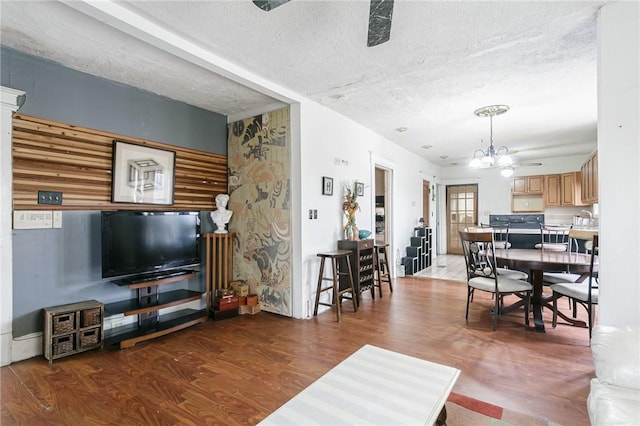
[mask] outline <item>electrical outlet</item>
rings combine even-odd
[[[38,191],[38,204],[43,204],[62,205],[62,192],[52,191]]]

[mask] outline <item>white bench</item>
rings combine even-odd
[[[373,346],[365,345],[306,388],[262,421],[260,426],[277,425],[433,425],[442,413],[444,418],[440,417],[441,422],[446,419],[445,403],[460,373],[460,370]]]

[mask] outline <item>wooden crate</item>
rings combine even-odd
[[[104,305],[97,301],[91,300],[77,303],[52,307],[44,309],[44,324],[43,351],[45,358],[51,362],[55,359],[92,349],[101,348],[103,344],[103,327]]]

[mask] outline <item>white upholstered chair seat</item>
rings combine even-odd
[[[498,292],[503,293],[532,291],[532,285],[525,281],[508,278],[505,278],[498,276]],[[484,291],[495,292],[495,279],[491,277],[473,277],[468,282],[469,286]]]
[[[503,268],[496,268],[499,277],[509,278],[519,280],[527,280],[528,278],[528,274],[522,271]]]
[[[537,249],[541,249],[553,251],[567,251],[568,245],[569,244],[563,243],[544,243],[544,246],[541,242],[535,245],[536,250]]]
[[[583,276],[580,274],[567,273],[557,272],[545,272],[543,275],[543,279],[544,283],[556,284],[561,283],[576,283]]]
[[[560,283],[551,285],[550,289],[564,296],[567,296],[578,300],[583,302],[587,302],[589,293],[590,286],[588,281],[581,283]],[[594,288],[590,291],[592,291],[591,300],[593,304],[598,304],[598,288]]]
[[[506,241],[495,241],[494,244],[494,248],[499,249],[507,249],[511,248],[511,243]]]

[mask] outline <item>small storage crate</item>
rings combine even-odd
[[[101,331],[99,327],[79,331],[79,348],[81,349],[94,346],[100,342],[101,338]]]
[[[75,327],[75,312],[70,312],[62,314],[53,316],[53,333],[54,335],[72,332]]]
[[[102,311],[100,307],[95,307],[97,308],[88,309],[81,311],[81,327],[89,327],[93,326],[98,325],[102,322],[102,316],[101,311]]]
[[[52,307],[44,309],[44,336],[43,341],[45,358],[51,362],[56,359],[91,349],[102,347],[103,343],[103,327],[104,305],[97,301],[92,300],[88,301]]]
[[[52,350],[54,356],[59,356],[74,352],[74,333],[65,335],[53,337],[52,344]]]

